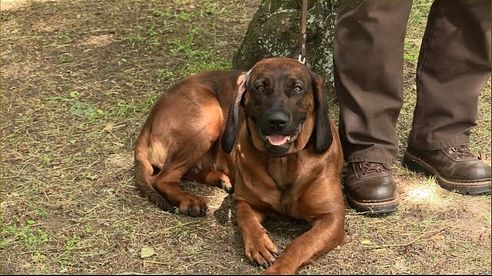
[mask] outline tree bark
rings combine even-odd
[[[237,69],[248,70],[258,61],[267,57],[283,57],[298,58],[300,48],[301,22],[301,14],[302,0],[263,0],[249,25],[246,33],[238,50],[233,59],[233,67]],[[306,65],[312,70],[322,76],[328,87],[333,87],[333,38],[337,14],[342,9],[355,7],[361,0],[309,0],[308,5],[306,51]]]

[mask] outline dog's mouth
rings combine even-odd
[[[272,136],[266,136],[266,141],[270,144],[274,146],[282,146],[286,144],[292,142],[290,141],[292,137],[292,136],[274,135],[270,135]]]
[[[288,148],[288,146],[296,141],[298,136],[302,129],[303,124],[302,120],[297,126],[294,131],[290,134],[279,133],[267,135],[261,134],[261,135],[267,146],[267,148],[277,148],[276,151],[279,148]],[[259,132],[262,133],[262,131]]]

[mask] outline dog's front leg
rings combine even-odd
[[[343,214],[342,216],[330,213],[321,216],[314,220],[311,229],[300,236],[291,243],[273,265],[268,268],[265,272],[265,274],[295,274],[301,267],[320,255],[334,248],[345,241]]]
[[[264,214],[255,209],[248,203],[241,200],[236,200],[236,212],[237,220],[242,236],[246,255],[249,260],[265,268],[269,266],[275,261],[278,254],[278,249],[277,247],[268,236],[267,231],[261,224],[264,218]]]

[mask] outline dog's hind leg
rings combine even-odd
[[[154,166],[153,166],[151,158],[149,158],[149,148],[147,147],[147,143],[149,138],[149,134],[148,129],[144,128],[139,137],[136,144],[135,151],[134,159],[135,171],[135,183],[138,190],[146,197],[152,202],[158,206],[165,211],[169,211],[173,210],[174,206],[169,202],[159,193],[155,190],[151,182],[154,174],[155,176],[160,169]],[[162,159],[165,154],[162,150],[160,153]]]
[[[170,202],[178,208],[179,213],[194,216],[204,216],[207,208],[206,204],[202,198],[189,194],[181,188],[180,183],[187,173],[199,163],[205,157],[206,157],[212,146],[219,137],[219,131],[217,131],[220,120],[209,115],[208,120],[202,120],[202,124],[212,126],[210,132],[199,126],[195,126],[199,131],[190,132],[186,135],[179,135],[183,139],[173,141],[165,146],[168,149],[166,158],[159,173],[153,177],[152,181],[154,188]]]
[[[214,169],[208,169],[202,170],[196,169],[192,169],[186,173],[186,175],[182,178],[217,187],[222,189],[228,193],[233,193],[233,185],[231,180],[227,174],[222,171]]]
[[[183,190],[180,185],[181,179],[190,168],[194,166],[197,161],[200,157],[200,150],[195,148],[193,154],[189,153],[186,153],[181,156],[187,156],[186,160],[176,160],[162,168],[160,172],[152,178],[153,187],[170,202],[178,208],[180,214],[184,214],[195,217],[205,215],[207,208],[205,201],[201,198],[190,194]],[[205,152],[203,149],[203,155]]]
[[[188,193],[181,188],[180,183],[184,175],[192,168],[196,167],[203,158],[207,156],[220,136],[223,120],[222,110],[214,92],[201,85],[191,82],[180,85],[156,103],[149,123],[145,126],[149,129],[148,139],[143,141],[143,149],[146,145],[149,149],[147,155],[152,165],[160,170],[150,178],[151,186],[161,194],[168,202],[177,207],[180,213],[192,216],[203,216],[206,212],[206,204],[204,200]]]

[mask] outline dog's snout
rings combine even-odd
[[[288,114],[284,112],[280,111],[275,111],[277,112],[272,112],[267,115],[267,118],[270,128],[277,130],[279,130],[283,128],[288,125],[290,119]]]

